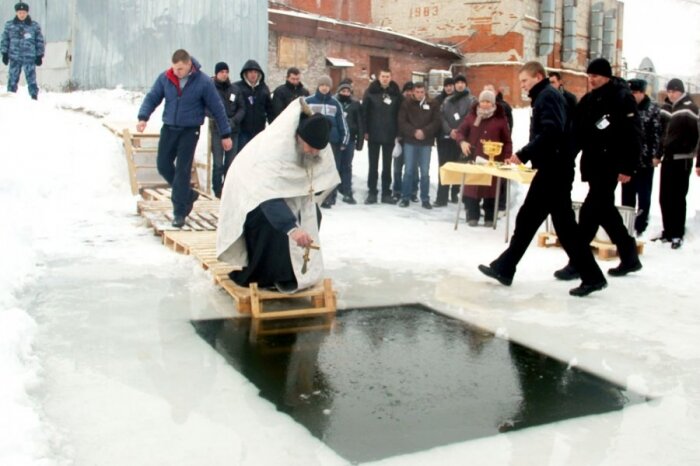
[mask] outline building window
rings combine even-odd
[[[411,74],[411,80],[414,84],[419,82],[424,83],[426,80],[427,73],[423,72],[419,72],[413,71]]]
[[[308,44],[306,39],[280,36],[278,42],[277,60],[279,68],[286,68],[294,66],[299,67],[305,67],[308,63]]]

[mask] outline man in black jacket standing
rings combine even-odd
[[[266,121],[271,122],[272,108],[271,98],[269,89],[265,82],[265,75],[259,64],[254,59],[249,59],[243,66],[240,73],[241,80],[234,84],[240,91],[245,104],[245,115],[241,123],[238,144],[238,151],[242,150],[248,142],[265,129]]]
[[[362,104],[366,131],[365,138],[368,142],[369,169],[368,174],[368,195],[364,204],[373,204],[377,203],[378,192],[377,185],[379,173],[379,153],[382,152],[381,194],[381,203],[395,204],[391,194],[392,168],[392,153],[397,135],[398,114],[402,99],[400,89],[396,83],[391,80],[391,70],[380,70],[378,79],[372,82],[365,93]]]
[[[349,204],[356,204],[353,194],[352,187],[352,163],[354,156],[354,150],[361,151],[363,147],[365,130],[361,104],[352,97],[352,88],[350,83],[343,82],[338,86],[336,98],[340,103],[347,123],[349,134],[349,142],[341,151],[341,162],[339,172],[341,183],[338,190],[343,196],[342,201]]]
[[[630,235],[615,204],[615,192],[618,182],[628,183],[636,168],[641,150],[641,124],[636,103],[627,84],[619,78],[613,77],[610,63],[602,57],[591,61],[587,69],[590,92],[583,97],[576,108],[573,125],[577,149],[582,149],[581,164],[581,178],[589,184],[589,191],[580,210],[579,223],[582,239],[588,244],[593,240],[600,226],[604,228],[610,239],[616,245],[620,261],[619,266],[607,270],[610,276],[623,276],[643,268],[637,252],[635,239]],[[578,272],[574,264],[570,264],[555,272],[555,277],[562,280],[578,279]]]
[[[212,176],[212,189],[216,197],[220,198],[225,177],[232,162],[237,152],[237,140],[241,122],[244,116],[244,105],[239,90],[229,81],[229,68],[226,62],[220,62],[215,65],[215,75],[212,79],[224,106],[231,130],[231,136],[233,144],[230,150],[224,151],[221,145],[216,142],[221,139],[219,128],[210,114],[209,121],[212,141],[211,148],[213,161]]]
[[[667,83],[667,98],[661,110],[662,132],[662,158],[654,161],[655,167],[661,162],[660,201],[664,231],[658,239],[666,242],[670,241],[673,249],[681,248],[685,231],[686,209],[686,198],[689,186],[689,179],[698,142],[698,108],[686,92],[683,83],[680,79],[674,78]]]
[[[544,67],[538,62],[528,62],[521,69],[519,76],[522,89],[529,93],[532,109],[529,143],[510,158],[509,163],[525,163],[530,161],[537,170],[524,202],[517,215],[514,233],[508,248],[488,266],[478,266],[481,272],[505,285],[510,286],[518,264],[539,228],[550,213],[559,239],[571,261],[581,273],[582,283],[568,292],[574,296],[584,296],[607,287],[607,283],[593,256],[588,244],[582,241],[571,204],[571,192],[574,175],[574,157],[563,147],[566,139],[566,113],[564,100],[560,93],[551,86],[545,75]]]
[[[309,96],[309,91],[305,88],[301,82],[301,73],[299,69],[295,67],[290,67],[287,71],[285,83],[279,86],[274,90],[272,98],[272,112],[270,116],[270,123],[294,100],[300,97],[305,97]]]

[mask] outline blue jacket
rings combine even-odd
[[[330,93],[326,94],[322,94],[317,90],[315,94],[305,99],[311,110],[315,113],[319,113],[325,116],[331,125],[331,129],[329,141],[334,144],[339,144],[343,146],[347,146],[349,139],[349,133],[346,121],[343,115],[343,110],[341,105]]]
[[[24,63],[34,63],[37,57],[43,57],[45,52],[45,42],[39,24],[27,16],[25,20],[21,22],[18,17],[6,22],[0,44],[0,53],[8,55],[10,61],[18,61]]]
[[[192,61],[193,69],[184,87],[180,90],[178,78],[174,74],[172,68],[160,74],[149,92],[145,97],[138,114],[138,121],[148,121],[149,117],[165,98],[165,106],[162,118],[164,124],[172,126],[187,127],[194,127],[201,126],[204,121],[206,108],[210,111],[217,123],[222,139],[230,137],[231,131],[226,112],[212,80],[206,75],[200,71],[201,66],[193,57]]]

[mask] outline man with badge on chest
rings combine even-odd
[[[217,240],[217,255],[220,260],[241,268],[230,273],[231,280],[244,287],[254,282],[261,287],[276,287],[280,292],[291,293],[313,286],[323,278],[323,262],[320,248],[319,231],[321,215],[317,206],[340,182],[333,155],[328,144],[330,135],[330,125],[323,115],[313,114],[301,97],[290,104],[267,129],[247,145],[234,160],[230,176],[233,182],[225,184],[221,202]]]

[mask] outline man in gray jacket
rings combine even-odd
[[[443,101],[441,112],[442,129],[443,145],[443,151],[438,151],[439,165],[440,167],[449,162],[457,161],[460,155],[460,149],[455,139],[456,131],[462,121],[471,109],[474,103],[474,100],[467,87],[467,82],[465,76],[459,75],[455,79],[455,91]],[[458,201],[459,185],[453,185],[449,187],[438,182],[437,196],[433,207],[443,207],[447,205],[448,199],[448,191],[451,191],[451,199],[454,204]]]

